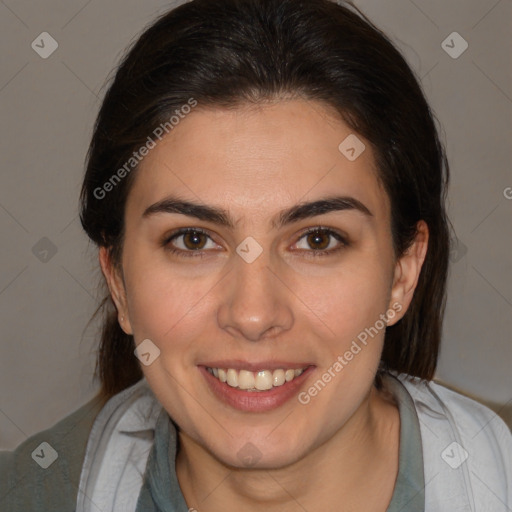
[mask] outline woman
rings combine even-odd
[[[32,437],[2,459],[1,510],[206,511],[233,509],[256,511],[335,510],[370,511],[510,510],[512,506],[512,435],[503,422],[487,408],[432,382],[439,350],[449,254],[449,231],[445,208],[448,166],[431,111],[411,70],[389,40],[352,6],[321,0],[194,0],[168,12],[143,33],[122,62],[102,104],[91,143],[81,198],[82,227],[99,248],[99,260],[109,291],[98,361],[101,394],[51,429]]]

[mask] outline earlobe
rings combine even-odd
[[[112,262],[109,251],[106,247],[100,247],[99,252],[99,260],[101,268],[109,289],[110,294],[118,312],[118,320],[121,327],[126,334],[133,334],[129,318],[127,306],[125,287],[122,279]]]
[[[424,220],[420,220],[417,225],[417,231],[414,242],[396,262],[390,299],[389,308],[391,308],[398,303],[401,305],[400,315],[396,315],[393,320],[388,321],[388,325],[392,325],[402,318],[405,314],[412,300],[419,278],[420,273],[427,253],[429,234],[428,227]]]

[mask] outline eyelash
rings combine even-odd
[[[304,232],[302,233],[297,242],[301,240],[308,235],[313,233],[317,233],[331,236],[342,243],[334,249],[322,250],[301,250],[311,254],[306,257],[313,257],[311,258],[330,256],[337,253],[349,245],[348,241],[341,235],[335,231],[326,227],[319,226],[317,227],[309,228]],[[199,228],[182,228],[165,237],[162,243],[163,247],[172,254],[182,257],[197,257],[201,258],[206,257],[204,250],[185,250],[173,248],[169,243],[173,240],[189,233],[201,234],[211,238],[207,232]]]

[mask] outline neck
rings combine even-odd
[[[180,448],[176,460],[176,470],[181,489],[188,504],[203,512],[215,512],[228,509],[237,509],[259,512],[289,511],[364,510],[385,511],[391,499],[398,468],[399,426],[399,416],[397,408],[374,387],[350,420],[331,438],[321,445],[313,448],[307,456],[288,466],[275,469],[239,469],[225,465],[184,433],[179,433]]]

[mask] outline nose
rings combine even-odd
[[[255,261],[248,263],[238,256],[233,263],[234,267],[226,277],[223,288],[217,314],[218,323],[221,328],[229,332],[233,337],[255,341],[274,337],[291,328],[293,324],[293,316],[291,306],[291,293],[284,283],[283,276],[279,276],[277,271],[270,267],[270,263],[267,250],[263,252]]]

